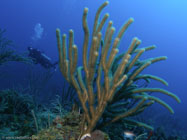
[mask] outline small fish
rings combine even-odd
[[[88,137],[89,138],[91,138],[91,134],[89,133],[87,133],[83,135],[80,140],[84,140]]]
[[[134,139],[133,138],[137,136],[132,132],[130,131],[124,131],[124,138]]]

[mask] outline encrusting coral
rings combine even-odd
[[[110,2],[106,1],[101,5],[97,11],[95,18],[93,30],[91,38],[91,45],[88,54],[89,40],[90,36],[90,32],[88,28],[87,21],[88,8],[85,7],[82,20],[83,23],[84,37],[82,57],[83,65],[77,68],[78,52],[77,47],[74,43],[74,34],[73,30],[69,30],[68,55],[67,52],[66,36],[64,33],[62,37],[59,29],[56,30],[57,40],[59,54],[60,64],[60,68],[61,72],[65,78],[69,83],[73,85],[77,92],[83,111],[83,118],[82,135],[87,133],[91,133],[95,128],[98,122],[101,118],[109,104],[123,98],[124,99],[131,99],[135,100],[135,104],[126,110],[125,110],[118,115],[113,117],[110,122],[114,122],[122,118],[126,118],[133,115],[143,111],[147,107],[151,105],[155,102],[157,102],[165,107],[172,113],[174,112],[172,108],[166,103],[158,98],[148,94],[148,92],[159,92],[169,96],[176,100],[178,103],[181,100],[174,94],[170,92],[163,89],[157,88],[140,88],[136,86],[135,82],[142,79],[147,80],[153,79],[167,85],[167,82],[160,78],[152,75],[140,75],[141,72],[150,65],[156,62],[167,59],[167,57],[163,56],[160,57],[147,59],[143,61],[139,60],[140,56],[145,52],[151,50],[155,48],[155,45],[139,49],[137,48],[141,42],[138,38],[134,38],[127,51],[121,55],[117,56],[118,51],[119,53],[118,47],[123,35],[129,26],[134,20],[131,17],[122,27],[112,43],[112,40],[115,29],[113,26],[113,22],[109,20],[108,26],[104,35],[101,32],[104,25],[110,14],[105,14],[99,23],[99,18],[100,14],[103,9]],[[150,128],[145,124],[139,123],[133,122],[141,126]],[[103,46],[101,49],[100,46],[101,42],[103,42]],[[123,90],[125,89],[125,92],[119,92]],[[118,103],[123,104],[123,101]],[[132,123],[133,121],[127,120]]]

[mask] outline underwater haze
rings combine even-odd
[[[82,17],[85,6],[89,9],[87,18],[88,26],[90,30],[90,35],[92,35],[95,14],[99,6],[106,1],[102,0],[41,0],[33,1],[19,0],[14,1],[8,0],[0,0],[0,31],[7,30],[2,34],[0,34],[0,46],[4,37],[12,42],[7,49],[13,51],[19,59],[14,57],[9,58],[0,62],[0,102],[6,102],[7,104],[11,104],[11,101],[7,101],[4,97],[5,91],[10,90],[23,92],[24,96],[32,96],[35,104],[48,107],[51,102],[56,100],[57,94],[60,99],[70,100],[72,97],[62,98],[63,90],[70,86],[61,73],[59,65],[59,54],[57,45],[56,30],[58,27],[62,33],[66,33],[69,39],[69,29],[74,30],[74,42],[77,46],[78,50],[78,66],[83,65],[82,58],[83,51],[84,32],[82,26]],[[125,33],[119,45],[119,54],[126,52],[134,36],[141,40],[140,48],[156,45],[156,49],[147,52],[141,56],[141,60],[161,56],[167,56],[167,59],[153,64],[142,72],[142,74],[149,74],[161,77],[168,82],[168,87],[153,79],[147,87],[157,87],[167,90],[180,98],[181,103],[179,103],[169,96],[157,92],[149,94],[155,96],[161,99],[173,108],[175,114],[172,114],[163,106],[156,102],[151,106],[147,108],[141,114],[134,117],[135,119],[139,117],[144,122],[154,127],[153,135],[149,136],[149,131],[143,130],[148,134],[145,140],[158,139],[177,140],[177,138],[181,140],[187,140],[187,49],[187,0],[181,0],[109,0],[109,5],[105,7],[101,13],[101,18],[105,13],[109,13],[109,18],[104,26],[103,35],[106,29],[108,21],[112,20],[116,31],[113,36],[116,36],[121,27],[131,16],[134,20]],[[27,136],[40,134],[40,126],[37,131],[35,129],[33,113],[30,113],[31,119],[26,118],[22,125],[27,125],[32,120],[32,123],[21,133],[14,133],[16,131],[12,126],[10,122],[0,126],[0,131],[8,133],[6,136],[14,135]],[[137,130],[126,127],[122,131],[126,132],[127,130],[133,133],[137,136],[141,133]],[[0,122],[9,121],[13,123],[20,118],[13,119],[0,117]],[[29,47],[39,52],[41,56],[34,55],[34,51],[27,48]],[[1,111],[4,106],[0,103],[0,111],[2,115],[7,113]],[[108,134],[111,139],[115,139],[112,134]],[[0,51],[0,60],[3,57],[1,49]],[[106,133],[110,131],[107,129],[102,129]],[[37,110],[35,106],[34,110],[37,117]],[[74,95],[75,100],[78,100],[77,95]],[[144,84],[145,81],[141,81],[140,84]],[[14,105],[19,104],[19,100]],[[32,130],[28,127],[32,125]],[[124,140],[129,139],[124,136]],[[71,100],[70,107],[73,104]],[[142,128],[135,128],[140,130]],[[0,136],[3,136],[1,132]]]

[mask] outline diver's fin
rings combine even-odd
[[[57,62],[53,63],[53,67],[56,72],[57,66],[56,66],[59,62],[60,61],[55,61]]]
[[[56,61],[53,65],[54,66],[58,64],[59,62],[60,61]]]

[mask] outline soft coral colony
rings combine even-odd
[[[137,81],[142,79],[149,83],[151,79],[155,80],[167,85],[167,82],[161,78],[150,74],[141,74],[141,72],[151,64],[168,59],[164,56],[142,60],[140,60],[140,56],[146,52],[156,48],[155,45],[143,48],[137,48],[142,42],[137,38],[134,37],[127,51],[119,55],[117,55],[119,51],[118,47],[122,38],[124,33],[134,20],[131,18],[122,26],[117,35],[113,40],[115,29],[112,21],[109,21],[105,32],[102,34],[102,29],[110,14],[105,14],[100,22],[99,20],[100,14],[104,7],[108,5],[109,1],[105,1],[98,9],[95,17],[91,40],[90,40],[90,33],[87,22],[88,8],[85,8],[83,13],[82,24],[84,32],[83,50],[82,55],[83,66],[77,67],[78,53],[77,47],[74,43],[74,34],[73,30],[69,30],[69,40],[67,46],[66,40],[66,36],[64,33],[62,37],[59,29],[56,30],[57,40],[60,62],[60,69],[62,74],[65,78],[76,90],[80,101],[83,112],[82,119],[82,125],[81,135],[87,134],[92,132],[103,117],[108,115],[108,118],[104,125],[111,123],[123,118],[126,119],[126,123],[132,123],[152,130],[152,126],[145,124],[128,118],[134,116],[144,111],[148,107],[154,103],[157,102],[173,113],[174,113],[173,109],[165,102],[158,98],[149,94],[149,92],[159,92],[169,96],[180,103],[180,99],[174,94],[166,90],[159,88],[140,87],[137,85]],[[127,108],[127,105],[132,102],[136,103],[132,106]],[[101,49],[101,41],[103,41],[103,46]],[[91,45],[89,50],[89,44]]]

